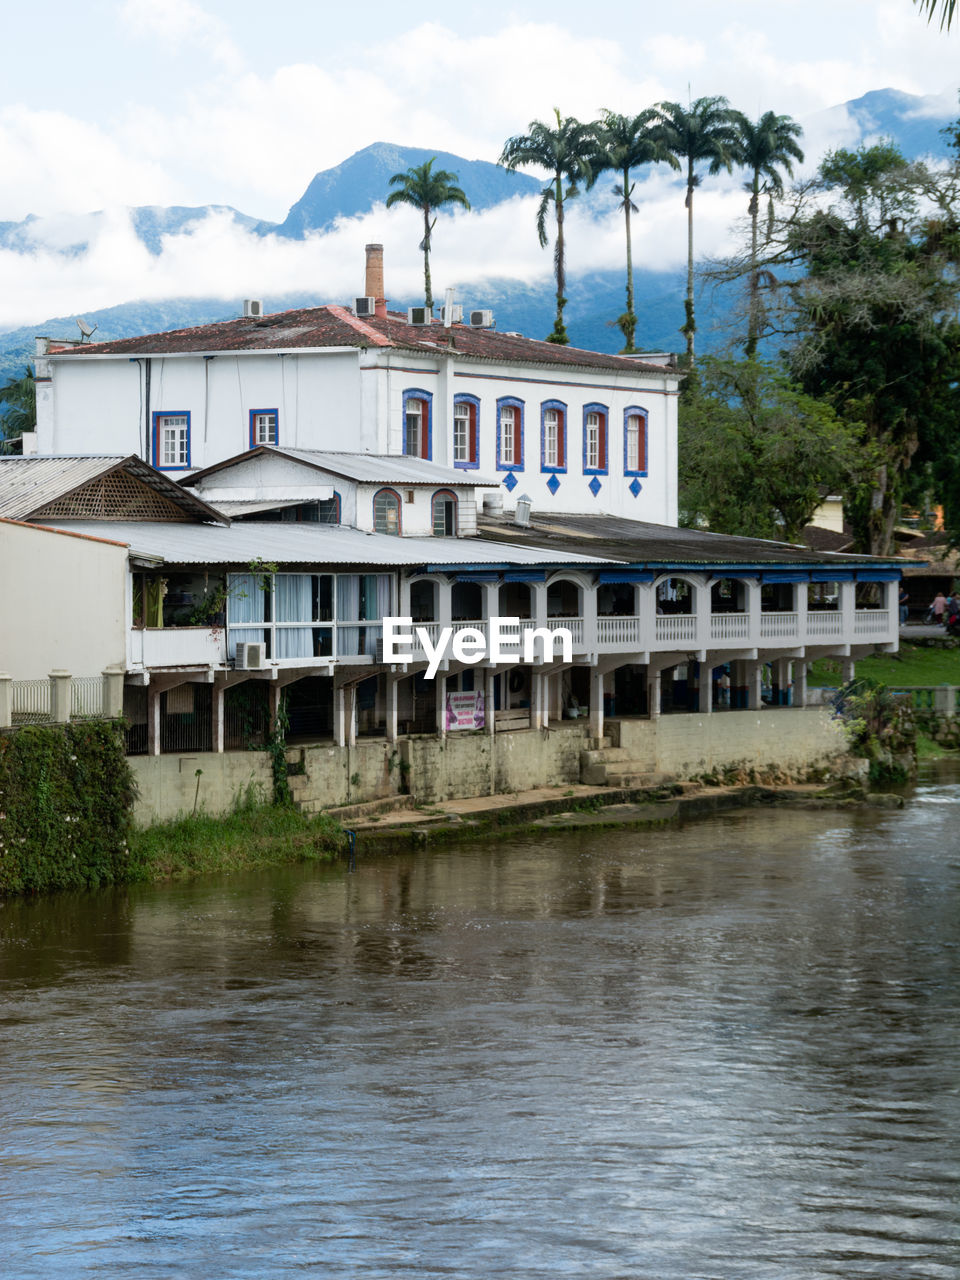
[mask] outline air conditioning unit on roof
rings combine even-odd
[[[493,310],[470,310],[470,327],[488,328],[493,326],[494,321]]]
[[[376,298],[368,296],[366,297],[358,297],[355,301],[355,312],[358,317],[362,318],[371,317],[376,314]]]
[[[236,670],[262,670],[266,667],[265,648],[263,642],[237,642],[234,666]]]
[[[246,318],[261,318],[263,314],[263,304],[261,300],[253,299],[245,299],[243,303],[243,316]]]
[[[432,323],[432,310],[424,306],[408,307],[408,323],[412,325],[428,325]]]

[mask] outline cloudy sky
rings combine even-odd
[[[632,112],[663,98],[723,94],[749,115],[772,109],[812,121],[808,151],[843,139],[842,120],[816,114],[872,89],[891,87],[956,104],[960,31],[947,36],[922,22],[910,0],[678,0],[670,4],[614,0],[601,7],[556,0],[549,7],[489,0],[444,7],[438,20],[420,21],[409,6],[370,0],[361,7],[293,0],[47,0],[41,11],[23,6],[4,12],[6,57],[0,100],[0,221],[40,216],[35,254],[0,253],[0,324],[29,323],[53,314],[172,294],[276,293],[315,280],[320,293],[353,295],[361,283],[345,265],[366,238],[386,241],[396,288],[415,287],[417,259],[403,215],[374,215],[307,245],[283,245],[242,235],[213,220],[170,242],[159,259],[144,254],[131,235],[121,208],[141,204],[230,204],[253,216],[280,221],[315,173],[380,139],[495,160],[504,139],[552,110],[591,119],[601,107]],[[462,279],[464,261],[489,274],[547,275],[550,261],[539,250],[526,208],[454,221],[437,252]],[[682,260],[684,241],[669,183],[655,179],[648,194],[640,251],[664,267]],[[718,251],[740,204],[736,182],[703,197],[701,246]],[[50,246],[75,237],[74,215],[107,210],[91,227],[91,250],[65,263]],[[613,227],[581,247],[578,267],[615,265],[620,241]]]

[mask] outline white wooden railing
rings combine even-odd
[[[838,610],[831,611],[808,611],[806,619],[806,633],[809,638],[832,638],[842,636],[843,626],[843,616]]]
[[[711,616],[711,628],[710,635],[711,641],[725,642],[745,640],[749,637],[750,621],[750,615],[746,613],[722,613]]]
[[[870,636],[887,634],[890,628],[890,618],[889,611],[878,609],[870,610],[857,610],[854,616],[854,634],[860,636],[868,635]]]
[[[764,639],[792,639],[798,636],[799,615],[795,612],[774,612],[760,614],[760,636]]]
[[[660,616],[656,617],[656,641],[661,644],[688,644],[696,641],[697,623],[697,615],[685,615],[679,614]]]
[[[636,616],[606,616],[597,618],[597,634],[598,646],[606,648],[620,648],[635,650],[639,648],[640,628],[640,618]]]

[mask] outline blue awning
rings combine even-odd
[[[623,584],[650,583],[654,581],[656,576],[653,571],[626,568],[622,570],[602,570],[597,573],[596,580],[598,584]]]
[[[810,581],[816,583],[851,582],[855,579],[853,571],[847,570],[836,570],[831,572],[826,571],[824,572],[815,571],[810,573]]]
[[[873,569],[869,570],[858,570],[856,575],[857,581],[866,583],[877,582],[899,581],[902,575],[900,570],[894,569]]]
[[[498,582],[500,578],[500,574],[497,570],[468,571],[456,570],[446,566],[446,572],[456,572],[457,581],[469,583],[483,583]]]
[[[810,576],[808,572],[793,571],[778,571],[774,572],[764,571],[761,576],[762,583],[783,584],[794,584],[808,581]]]
[[[513,582],[523,583],[528,582],[545,582],[546,574],[545,570],[533,568],[527,569],[506,570],[502,575],[504,583]]]

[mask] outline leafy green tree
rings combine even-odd
[[[692,364],[695,358],[694,243],[693,195],[701,180],[698,167],[706,166],[708,174],[715,175],[723,169],[730,171],[736,154],[738,133],[734,115],[724,97],[701,97],[685,107],[681,103],[667,101],[657,104],[654,109],[659,125],[658,135],[665,146],[686,167],[685,200],[688,222],[688,252],[685,321],[680,331],[685,335],[687,361]]]
[[[780,367],[754,360],[735,361],[703,358],[681,400],[679,429],[680,501],[683,523],[738,535],[796,541],[819,504],[824,489],[836,491],[860,464],[862,456],[855,429],[841,421],[827,402],[805,394]]]
[[[922,13],[926,13],[928,22],[932,22],[938,17],[941,30],[947,29],[951,27],[956,11],[957,0],[914,0],[915,4],[919,7]]]
[[[11,377],[0,389],[0,453],[11,453],[19,451],[19,443],[22,433],[34,431],[36,422],[36,385],[33,371],[28,365],[21,377]]]
[[[936,173],[919,164],[909,164],[894,146],[883,144],[875,147],[836,151],[825,158],[807,198],[798,200],[783,228],[785,252],[801,275],[787,286],[798,338],[791,352],[791,366],[808,393],[828,398],[845,423],[859,423],[862,445],[871,459],[870,469],[849,496],[848,508],[860,548],[873,554],[888,555],[910,465],[929,463],[935,476],[946,478],[951,468],[960,469],[956,436],[960,342],[957,269],[960,264],[960,227],[956,212],[960,169]]]
[[[556,232],[554,250],[554,266],[556,285],[556,315],[553,329],[546,340],[558,344],[567,344],[569,340],[563,320],[563,311],[566,304],[565,223],[565,203],[579,194],[580,184],[589,184],[592,176],[592,159],[596,153],[595,126],[584,124],[570,117],[562,117],[555,107],[556,126],[535,120],[530,123],[528,133],[509,138],[504,145],[499,163],[509,169],[532,165],[552,174],[550,184],[543,189],[537,215],[537,230],[541,249],[548,245],[547,218],[552,203],[554,211]]]
[[[665,161],[675,169],[680,169],[679,160],[667,148],[659,134],[654,109],[648,109],[637,115],[629,117],[604,109],[597,131],[597,151],[594,158],[591,184],[604,171],[615,171],[621,180],[612,187],[625,218],[626,252],[626,309],[616,322],[624,337],[623,354],[635,352],[634,341],[637,319],[634,309],[634,290],[631,221],[631,214],[639,211],[632,199],[636,184],[631,180],[632,172],[643,165]]]
[[[782,196],[784,190],[783,173],[793,177],[792,161],[803,162],[804,154],[796,140],[802,135],[802,127],[790,117],[768,111],[755,123],[738,111],[733,117],[739,134],[736,150],[736,163],[751,174],[744,188],[750,195],[748,210],[751,221],[750,267],[748,279],[748,326],[744,354],[749,359],[755,357],[762,319],[761,289],[763,284],[775,283],[769,272],[761,272],[759,265],[759,221],[761,197],[768,197],[768,227],[773,223],[773,199]]]
[[[424,234],[419,247],[424,257],[425,307],[432,312],[433,304],[432,286],[429,262],[432,232],[436,224],[436,217],[430,218],[436,210],[451,204],[458,204],[469,211],[470,204],[463,190],[457,185],[458,177],[455,173],[443,170],[432,171],[436,156],[421,165],[410,167],[406,172],[392,175],[389,180],[389,185],[399,188],[389,194],[385,205],[390,208],[399,203],[407,204],[423,212]]]

